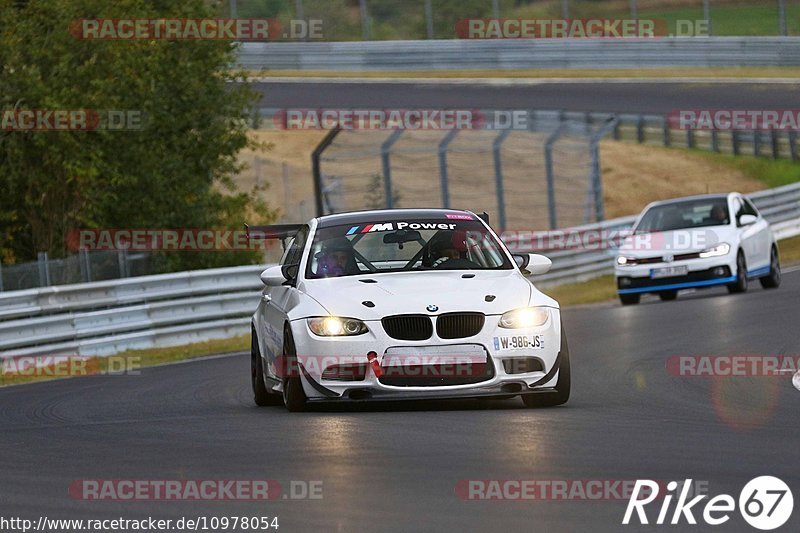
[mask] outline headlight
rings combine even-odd
[[[616,258],[616,262],[618,266],[632,266],[637,264],[637,259],[633,257],[619,256]]]
[[[502,328],[513,329],[529,328],[543,325],[547,321],[548,313],[546,309],[537,307],[530,307],[513,310],[505,313],[501,316],[498,326]]]
[[[357,319],[329,316],[325,317],[308,318],[308,323],[309,327],[313,333],[319,336],[348,336],[364,334],[368,331],[366,324]]]
[[[723,256],[729,253],[731,246],[727,243],[721,243],[715,247],[707,249],[699,253],[699,257],[702,258],[714,257]]]

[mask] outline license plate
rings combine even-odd
[[[651,279],[655,279],[668,277],[681,276],[688,274],[688,266],[674,266],[672,267],[668,267],[655,269],[651,269]]]
[[[544,337],[541,335],[519,335],[515,336],[506,336],[494,337],[494,346],[495,350],[513,350],[536,349],[544,348]]]

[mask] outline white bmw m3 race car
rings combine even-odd
[[[623,305],[637,304],[642,293],[656,293],[663,301],[676,299],[679,290],[725,285],[731,293],[746,292],[750,279],[758,279],[764,288],[778,288],[781,278],[778,246],[769,224],[760,214],[750,200],[738,193],[729,193],[686,197],[652,203],[646,207],[633,226],[632,234],[625,239],[616,258],[615,272],[619,296]]]
[[[280,264],[266,269],[260,276],[265,286],[258,308],[252,317],[251,376],[256,405],[285,404],[289,411],[301,411],[314,402],[490,397],[506,398],[520,395],[527,407],[565,404],[570,393],[570,356],[557,302],[538,290],[525,276],[546,273],[552,264],[548,258],[537,254],[511,255],[483,218],[470,212],[440,209],[394,209],[330,215],[313,219],[304,225],[249,228],[252,237],[289,239]]]

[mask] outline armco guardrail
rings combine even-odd
[[[255,70],[379,71],[409,71],[463,69],[532,69],[536,68],[627,69],[665,67],[778,66],[800,66],[800,37],[680,37],[647,39],[519,39],[334,42],[267,43],[242,43],[237,62],[240,68]]]
[[[258,275],[264,265],[248,266],[177,273],[1,293],[0,295],[0,358],[21,355],[62,355],[101,356],[132,349],[174,345],[245,334],[262,286]],[[592,278],[613,271],[613,249],[599,242],[596,250],[558,251],[547,254],[554,260],[551,273],[535,278],[541,287]],[[800,235],[800,183],[755,193],[749,196],[770,222],[779,239]],[[601,234],[629,228],[635,217],[625,217],[571,229],[575,231],[594,231]]]

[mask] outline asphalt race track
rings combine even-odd
[[[706,480],[711,495],[730,494],[736,499],[747,480],[762,475],[778,476],[795,489],[795,513],[781,531],[798,531],[800,488],[800,392],[791,386],[791,376],[713,381],[700,377],[673,377],[665,369],[665,361],[672,355],[797,354],[800,272],[791,272],[777,291],[765,291],[756,282],[745,295],[728,295],[724,288],[684,295],[666,304],[650,298],[635,308],[609,304],[571,309],[564,312],[572,350],[573,396],[566,406],[529,411],[519,399],[481,402],[473,400],[326,408],[318,412],[290,414],[281,407],[256,408],[251,400],[248,356],[241,355],[147,369],[137,376],[98,376],[0,389],[0,514],[7,516],[65,518],[126,518],[231,515],[279,516],[281,531],[641,531],[643,526],[620,526],[626,501],[463,501],[454,490],[461,479],[603,480]],[[67,495],[71,482],[82,479],[271,479],[286,487],[291,480],[322,480],[323,499],[267,502],[138,502],[80,501]],[[716,531],[755,531],[736,513]],[[655,529],[705,531],[713,528],[683,524]],[[651,522],[657,517],[660,502],[647,509]]]
[[[400,109],[561,109],[569,111],[643,113],[665,113],[678,109],[781,109],[787,107],[787,102],[796,102],[800,84],[681,82],[637,82],[615,83],[586,80],[573,80],[567,83],[554,83],[494,85],[477,81],[466,84],[434,83],[399,83],[395,81],[386,83],[332,82],[264,81],[253,84],[253,88],[262,94],[262,104],[271,108],[323,108]]]

